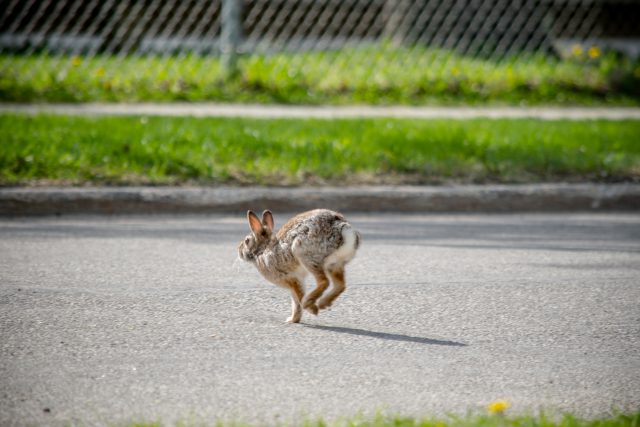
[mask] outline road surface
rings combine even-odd
[[[241,213],[237,216],[183,216],[81,217],[0,219],[0,425],[108,424],[134,421],[191,422],[222,420],[275,423],[322,416],[326,419],[379,412],[421,416],[478,411],[498,397],[512,402],[511,413],[544,410],[553,413],[568,411],[587,417],[640,409],[640,214],[347,215],[363,235],[363,246],[347,271],[348,288],[331,310],[314,317],[305,313],[302,325],[284,324],[290,307],[287,293],[261,279],[251,266],[236,262],[236,244],[248,230]],[[275,211],[276,227],[286,218]]]

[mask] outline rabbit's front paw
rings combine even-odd
[[[299,323],[301,318],[301,316],[291,316],[286,319],[286,323]]]

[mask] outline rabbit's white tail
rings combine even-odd
[[[343,244],[338,249],[328,256],[325,262],[325,269],[332,269],[337,266],[342,267],[354,258],[360,242],[360,234],[349,225],[345,224],[342,228],[341,232],[343,237]]]

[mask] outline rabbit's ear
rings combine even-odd
[[[262,224],[267,227],[267,228],[270,232],[273,231],[274,225],[274,221],[272,213],[268,210],[265,210],[262,215]]]
[[[253,233],[257,235],[261,233],[263,227],[261,222],[257,215],[252,211],[250,209],[247,213],[247,216],[249,223],[250,228]]]

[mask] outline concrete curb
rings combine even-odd
[[[527,185],[461,185],[434,187],[418,186],[324,187],[283,188],[267,187],[107,187],[73,188],[0,188],[0,216],[13,216],[77,214],[153,214],[242,212],[249,208],[259,210],[267,208],[278,211],[298,211],[320,207],[324,207],[342,211],[413,212],[503,212],[523,211],[531,212],[640,210],[640,184],[624,183],[620,184],[549,184]]]

